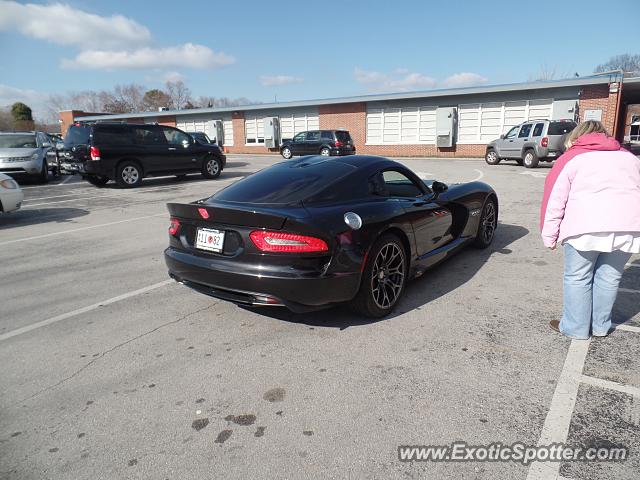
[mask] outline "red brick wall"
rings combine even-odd
[[[176,127],[176,117],[174,116],[159,116],[157,120],[158,124],[168,126]]]
[[[263,154],[278,153],[280,149],[270,149],[258,144],[259,145],[245,145],[245,121],[244,112],[233,112],[232,116],[233,136],[234,146],[225,146],[225,152],[230,153],[255,154]]]
[[[70,125],[72,125],[74,121],[74,118],[86,116],[101,115],[103,113],[86,112],[75,110],[65,111],[59,112],[60,125],[61,129],[61,133],[64,137]]]
[[[357,149],[357,153],[386,156],[395,156],[418,157],[426,156],[437,157],[483,157],[486,150],[486,145],[460,145],[450,148],[438,148],[434,145],[421,144],[405,145],[366,145],[366,103],[348,103],[350,104],[327,105],[319,106],[319,121],[321,129],[334,129],[343,128],[349,130]]]
[[[615,130],[616,113],[618,106],[618,96],[620,92],[614,93],[610,93],[608,84],[584,86],[579,99],[579,111],[580,121],[584,121],[585,110],[602,110],[602,122],[610,134],[613,134]]]

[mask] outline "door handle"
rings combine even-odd
[[[177,150],[176,149],[175,147],[169,147],[168,150],[173,151]]]

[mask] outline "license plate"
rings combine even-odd
[[[196,238],[196,248],[199,249],[214,252],[222,252],[224,240],[225,232],[212,229],[202,228],[198,228]]]

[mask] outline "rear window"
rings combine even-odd
[[[568,122],[550,122],[548,130],[547,135],[564,135],[570,132],[577,126],[575,122],[566,121]]]
[[[90,127],[82,126],[70,126],[65,137],[64,144],[68,146],[84,144],[88,144],[90,135]]]
[[[337,140],[343,142],[343,143],[351,141],[351,139],[350,135],[348,131],[337,131],[335,132],[336,138]]]
[[[285,162],[258,172],[214,194],[211,198],[216,200],[240,203],[269,204],[295,204],[306,200],[318,194],[354,171],[355,167],[344,163],[324,159],[316,160],[301,159],[290,162]]]
[[[111,145],[115,146],[120,145],[131,145],[133,142],[131,131],[128,127],[118,126],[103,126],[94,128],[93,138],[94,136],[94,144],[99,145]]]

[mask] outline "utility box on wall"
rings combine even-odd
[[[264,125],[264,143],[265,147],[270,148],[278,148],[280,145],[281,135],[280,137],[280,132],[279,117],[266,117],[263,119]]]
[[[437,147],[453,147],[455,144],[455,134],[457,122],[457,111],[456,107],[438,107],[436,111],[436,143]]]
[[[215,141],[221,148],[224,144],[224,133],[223,122],[220,120],[213,120],[208,122],[207,123],[207,130],[209,137],[215,136]]]

